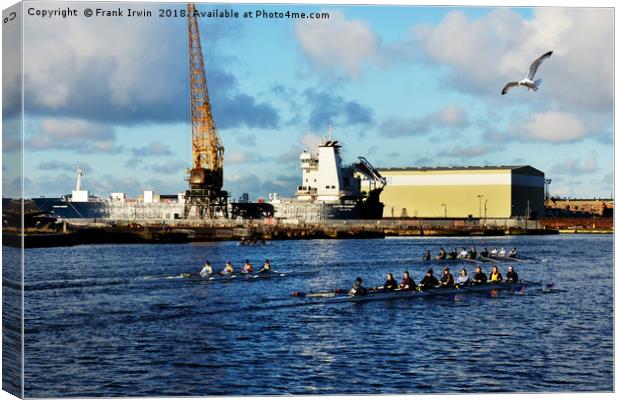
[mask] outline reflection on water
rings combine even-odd
[[[272,242],[268,246],[248,247],[231,243],[99,246],[26,250],[26,395],[37,397],[70,396],[268,394],[467,392],[510,391],[611,391],[613,375],[612,276],[612,236],[558,236],[548,237],[454,238],[416,238],[396,240],[325,240]],[[497,298],[469,294],[461,298],[437,298],[297,306],[290,294],[293,290],[310,291],[349,287],[356,276],[362,276],[368,285],[380,285],[389,271],[399,278],[406,268],[418,282],[429,265],[419,261],[423,250],[437,251],[439,246],[458,247],[471,245],[516,247],[532,260],[512,264],[522,278],[556,283],[558,290],[550,293],[529,289],[523,297],[500,292]],[[275,270],[292,274],[272,279],[213,281],[177,277],[184,272],[197,272],[207,258],[217,271],[228,259],[239,269],[248,257],[256,267],[269,257]],[[506,262],[499,266],[505,272]]]

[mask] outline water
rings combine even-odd
[[[413,238],[409,239],[280,241],[257,247],[238,246],[233,242],[171,245],[105,245],[26,250],[26,397],[89,396],[144,396],[361,393],[613,391],[613,275],[612,236],[562,236],[479,238]],[[463,299],[441,298],[289,306],[299,301],[289,296],[293,290],[311,291],[349,287],[356,276],[363,276],[367,285],[383,284],[386,272],[395,272],[398,280],[406,268],[418,282],[428,265],[419,261],[423,250],[468,245],[514,247],[538,260],[514,264],[521,278],[556,283],[557,290],[547,294],[530,287],[524,295],[502,293],[496,298],[472,294]],[[237,269],[247,257],[258,267],[268,257],[277,271],[296,272],[292,276],[262,280],[209,283],[205,280],[174,278],[181,273],[198,271],[206,258],[219,268],[230,258]]]

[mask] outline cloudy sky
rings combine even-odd
[[[258,7],[270,11],[326,11],[330,19],[297,21],[284,19],[199,20],[210,94],[216,124],[225,147],[225,187],[235,198],[247,191],[253,199],[275,192],[290,196],[300,179],[298,156],[304,147],[313,147],[332,124],[334,136],[342,142],[344,161],[354,161],[359,154],[379,167],[531,164],[552,179],[551,194],[566,196],[611,196],[613,189],[613,17],[612,9],[397,7],[355,6],[283,6]],[[84,187],[101,196],[120,190],[133,196],[148,188],[164,194],[185,190],[184,171],[191,161],[187,73],[186,20],[155,17],[149,19],[99,18],[44,19],[26,16],[24,31],[26,197],[70,193],[76,164],[85,171]],[[524,77],[532,60],[550,49],[555,53],[540,67],[541,89],[535,94],[519,88],[502,97],[500,91],[506,81]],[[4,100],[4,151],[15,151],[9,136],[18,107]],[[236,11],[256,10],[256,6],[233,6]],[[97,5],[78,3],[78,12]],[[214,9],[215,5],[197,5],[200,10]],[[110,2],[99,7],[116,8]]]

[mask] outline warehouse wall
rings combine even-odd
[[[389,218],[411,217],[428,218],[443,218],[447,214],[447,218],[466,218],[470,215],[474,218],[485,218],[485,201],[486,203],[486,218],[507,218],[517,215],[524,215],[529,200],[530,211],[540,216],[544,216],[544,175],[539,171],[530,167],[515,169],[479,169],[419,170],[380,170],[381,174],[387,178],[388,183],[381,195],[381,201],[385,204],[383,216]]]
[[[488,218],[508,218],[510,214],[510,201],[511,197],[510,186],[505,185],[483,186],[391,186],[387,185],[381,195],[381,201],[385,204],[383,217],[402,217],[443,218],[447,211],[447,218],[467,218],[469,214],[476,218],[485,215],[484,206],[487,199],[487,209],[486,214]],[[479,194],[483,196],[480,201],[478,197]],[[445,210],[442,204],[446,205]]]

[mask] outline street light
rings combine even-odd
[[[484,208],[484,215],[485,223],[486,225],[487,213],[487,205],[488,199],[485,199]]]
[[[479,199],[479,220],[482,216],[482,211],[481,200],[483,196],[484,195],[478,194],[477,196]]]
[[[444,207],[444,218],[447,218],[447,207],[445,203],[440,204]]]

